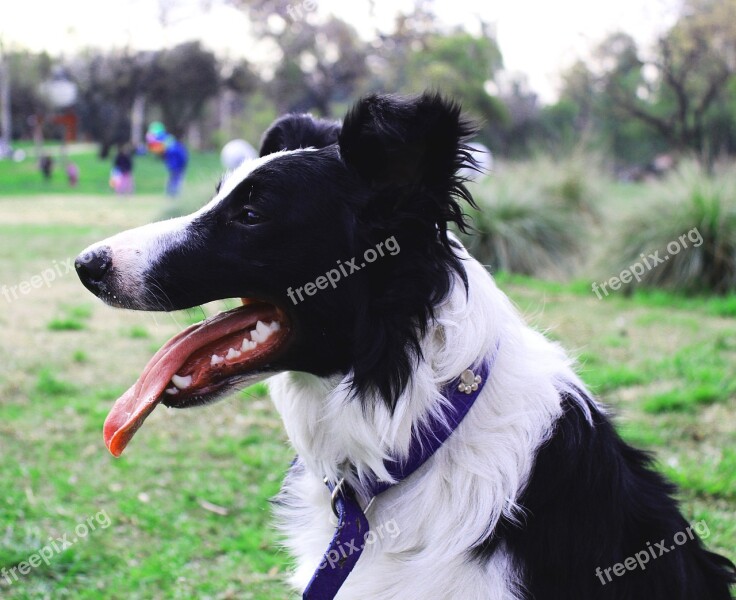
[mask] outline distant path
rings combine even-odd
[[[54,226],[73,225],[108,226],[120,230],[141,225],[160,219],[166,207],[162,204],[160,195],[138,195],[135,203],[120,202],[112,195],[69,195],[40,195],[31,197],[9,198],[2,198],[2,221],[0,228],[23,225],[50,225]]]
[[[99,147],[97,143],[72,143],[66,145],[66,154],[70,156],[72,155],[96,153]],[[41,146],[41,154],[49,154],[55,156],[61,154],[62,144],[46,144]],[[14,150],[21,150],[26,153],[26,158],[34,158],[38,157],[36,147],[32,145],[28,146],[25,143],[20,146],[13,146]]]

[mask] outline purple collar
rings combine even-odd
[[[490,357],[486,357],[476,368],[468,369],[443,389],[443,395],[450,401],[443,405],[439,416],[433,416],[413,433],[408,456],[405,461],[391,460],[385,462],[385,467],[396,483],[377,480],[366,485],[365,496],[372,498],[409,477],[425,463],[446,441],[468,413],[486,383],[497,353],[495,350]],[[332,495],[332,508],[338,522],[333,538],[318,567],[303,594],[303,600],[333,600],[361,556],[370,525],[353,491],[342,478],[338,483],[324,480]]]

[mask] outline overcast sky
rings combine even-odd
[[[46,50],[53,54],[70,53],[80,46],[156,48],[190,39],[200,39],[219,53],[245,57],[256,62],[269,58],[263,54],[267,49],[254,47],[245,14],[211,0],[212,7],[205,15],[200,11],[201,0],[178,0],[179,8],[171,12],[168,28],[162,28],[156,0],[0,0],[0,36],[6,44]],[[554,99],[560,70],[584,54],[608,33],[619,30],[627,31],[644,45],[672,22],[677,12],[678,0],[435,0],[435,11],[446,24],[474,28],[479,16],[487,22],[494,24],[507,70],[527,74],[531,87],[546,100]],[[292,16],[316,5],[319,13],[337,15],[351,24],[366,38],[377,28],[389,29],[397,9],[411,6],[411,0],[375,0],[372,14],[367,0],[294,0]]]

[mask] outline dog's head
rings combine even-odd
[[[297,370],[321,376],[351,373],[354,392],[367,401],[380,399],[392,406],[407,382],[419,352],[419,341],[436,305],[446,296],[456,277],[466,278],[446,228],[451,221],[463,226],[460,199],[471,200],[456,171],[473,163],[463,142],[473,132],[455,104],[431,93],[413,99],[373,95],[360,100],[348,113],[342,126],[296,114],[279,119],[264,136],[260,159],[244,163],[222,181],[212,201],[194,214],[127,231],[89,247],[77,258],[76,267],[81,280],[90,291],[112,306],[142,310],[179,310],[218,299],[241,298],[244,305],[193,326],[173,338],[152,358],[138,382],[117,402],[105,425],[106,441],[117,455],[158,402],[181,408],[212,401],[232,387],[245,385],[282,370]]]

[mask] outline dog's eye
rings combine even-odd
[[[260,223],[265,220],[263,216],[252,208],[245,208],[242,214],[241,222],[247,225],[252,225]]]

